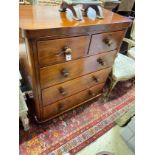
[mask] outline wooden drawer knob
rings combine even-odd
[[[66,92],[63,87],[60,87],[59,90],[60,94],[64,96],[66,95]]]
[[[88,91],[88,92],[90,96],[95,96],[95,93],[91,90]]]
[[[64,53],[64,55],[69,54],[73,53],[72,52],[71,48],[68,47],[68,46],[64,46],[66,47],[62,48],[61,52],[58,53],[57,56],[63,55]]]
[[[93,82],[94,80],[97,84],[99,80],[98,79],[96,76],[92,76]]]
[[[64,54],[71,54],[72,52],[71,48],[70,48],[67,46],[66,46],[63,48]]]
[[[103,66],[104,64],[104,60],[102,58],[98,58],[97,61],[97,62]]]
[[[64,77],[68,77],[69,73],[67,69],[63,69],[62,68],[61,73]]]
[[[111,46],[112,42],[113,41],[107,38],[106,38],[103,40],[106,45]]]

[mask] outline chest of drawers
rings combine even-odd
[[[25,42],[26,49],[20,65],[24,74],[25,81],[29,84],[33,92],[34,100],[34,114],[39,122],[43,122],[59,115],[82,104],[95,99],[99,97],[102,93],[105,82],[110,72],[117,53],[120,47],[123,38],[127,29],[131,22],[128,18],[115,14],[107,10],[103,10],[105,19],[100,20],[95,18],[95,12],[91,8],[88,12],[88,16],[81,21],[76,21],[71,18],[72,14],[68,11],[67,14],[58,12],[59,7],[41,6],[20,6],[20,29]],[[72,57],[70,61],[66,61],[66,53]]]

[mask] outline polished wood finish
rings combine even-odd
[[[37,119],[40,120],[41,120],[42,109],[40,108],[41,106],[41,93],[39,83],[37,64],[37,60],[36,58],[37,56],[35,44],[37,43],[33,40],[34,41],[31,41],[26,38],[24,38],[24,42],[21,42],[19,47],[21,47],[22,48],[19,48],[20,55],[19,53],[20,62],[20,68],[23,78],[26,83],[27,86],[33,91],[34,101],[35,104],[32,105],[35,110],[34,112],[34,116],[37,116]]]
[[[121,41],[123,38],[125,34],[125,32],[123,31],[116,31],[118,32],[104,33],[92,35],[91,43],[90,46],[89,55],[97,54],[99,53],[106,52],[117,49],[120,45]]]
[[[33,114],[38,122],[44,122],[86,102],[97,98],[101,95],[104,84],[108,76],[121,43],[127,29],[131,22],[128,18],[119,15],[107,10],[103,9],[104,19],[96,19],[96,13],[90,8],[88,12],[88,17],[84,17],[81,21],[76,21],[72,19],[72,16],[70,10],[65,13],[61,13],[58,11],[59,7],[45,6],[19,6],[20,26],[21,36],[25,42],[26,48],[26,52],[22,55],[22,59],[20,62],[21,68],[24,74],[26,81],[32,89],[34,98],[34,104],[32,104],[35,110]],[[70,57],[65,60],[64,55],[67,53]]]
[[[77,93],[83,90],[91,87],[97,84],[101,83],[105,83],[105,81],[107,78],[107,77],[111,71],[111,68],[109,68],[95,72],[92,73],[75,79],[70,81],[64,82],[66,83],[59,84],[49,88],[45,89],[42,91],[42,95],[43,105],[47,105],[56,102],[56,101],[72,95],[73,94]]]
[[[112,66],[114,59],[116,55],[116,51],[110,51],[112,52],[102,53],[101,54],[88,57],[79,59],[77,60],[59,64],[46,67],[40,69],[40,80],[41,88],[44,88],[70,80],[79,76],[85,75],[98,70]],[[68,73],[68,74],[66,77],[62,72],[64,68]],[[98,59],[99,59],[103,60],[104,64],[100,64],[98,61]]]
[[[52,7],[50,6],[20,6],[19,14],[20,18],[20,27],[25,30],[40,30],[51,29],[69,27],[89,26],[89,27],[92,26],[102,25],[104,28],[105,24],[118,24],[119,26],[123,24],[121,23],[129,23],[126,25],[126,29],[127,28],[131,21],[129,18],[122,16],[105,9],[103,11],[104,15],[104,19],[102,20],[96,19],[96,15],[92,9],[89,10],[88,15],[89,18],[84,18],[83,21],[76,21],[72,19],[72,16],[69,11],[66,16],[66,13],[62,13],[58,11],[59,7],[59,6]]]
[[[59,39],[43,41],[40,41],[37,43],[38,47],[38,55],[39,63],[41,67],[48,65],[56,64],[59,63],[66,62],[65,54],[66,49],[64,48],[70,48],[70,52],[72,59],[72,60],[84,57],[86,57],[87,54],[90,41],[90,36],[81,36],[79,37],[75,37]]]
[[[36,38],[47,37],[58,38],[66,36],[73,36],[86,35],[94,33],[100,33],[114,31],[125,29],[130,25],[131,21],[129,18],[121,16],[110,11],[105,9],[103,10],[104,18],[103,20],[97,19],[96,20],[96,15],[92,9],[89,9],[88,16],[90,18],[85,18],[81,21],[76,21],[72,19],[72,16],[70,12],[66,13],[62,13],[58,11],[59,7],[59,6],[52,7],[50,6],[20,6],[19,14],[20,18],[20,28],[22,28],[22,30],[27,30],[25,31],[24,32],[25,36],[29,38]]]
[[[43,113],[44,119],[47,119],[56,115],[64,112],[65,111],[69,109],[73,109],[74,108],[81,104],[85,103],[86,102],[89,100],[90,100],[101,94],[103,90],[103,83],[90,88],[83,91],[81,91],[81,92],[69,97],[59,101],[53,104],[51,104],[43,108]]]

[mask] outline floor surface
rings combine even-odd
[[[112,153],[114,153],[114,155],[134,155],[134,154],[128,147],[123,140],[120,135],[120,132],[122,128],[118,126],[116,126],[114,127],[102,136],[92,143],[86,147],[76,154],[77,155],[94,155],[99,152],[104,151],[108,151]]]

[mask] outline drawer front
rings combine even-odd
[[[73,80],[57,85],[54,86],[43,90],[42,93],[42,95],[43,105],[47,105],[55,102],[59,100],[72,95],[81,91],[89,88],[95,85],[100,83],[104,83],[106,80],[111,70],[111,68],[106,68],[108,69],[105,69],[89,74]]]
[[[118,48],[119,48],[120,45],[124,36],[125,32],[126,31],[116,31],[118,32],[104,33],[92,35],[91,43],[90,46],[89,55],[97,54],[100,53],[109,51],[114,50]]]
[[[70,54],[72,58],[72,60],[75,59],[81,58],[86,56],[88,51],[88,48],[90,40],[90,36],[80,36],[82,37],[78,37],[68,38],[60,39],[45,41],[38,41],[38,45],[37,43],[38,49],[38,55],[39,63],[41,67],[45,66],[59,63],[66,62],[66,58],[65,54]]]
[[[98,95],[102,93],[104,84],[99,84],[89,89],[83,91],[77,94],[64,99],[57,102],[53,104],[51,104],[43,108],[43,119],[45,120],[55,116],[56,115],[57,115],[63,112],[73,108],[74,107],[79,106],[77,105],[81,104],[86,101],[90,100],[94,98]]]
[[[54,65],[47,67],[41,68],[40,71],[40,78],[41,88],[45,88],[53,85],[67,81],[81,76],[93,72],[100,70],[104,68],[111,67],[114,61],[114,59],[116,55],[116,51],[110,51],[112,52],[103,53],[98,55],[92,56],[85,58],[60,64]]]

